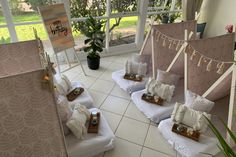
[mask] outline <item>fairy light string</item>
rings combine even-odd
[[[188,45],[185,47],[183,51],[186,53],[187,46],[190,49],[192,49],[192,53],[190,50],[187,52],[190,52],[190,60],[195,60],[193,59],[198,58],[197,66],[201,68],[202,64],[206,64],[206,71],[208,71],[208,72],[212,70],[212,64],[215,63],[216,65],[216,69],[217,69],[216,73],[221,74],[223,74],[224,70],[226,64],[236,64],[236,62],[234,61],[228,62],[230,61],[223,61],[219,60],[206,56],[201,52],[200,52],[193,47],[193,46],[189,44],[187,40],[182,40],[171,37],[167,35],[156,29],[154,31],[155,40],[158,42],[162,42],[162,46],[164,47],[168,47],[168,49],[173,49],[176,51],[177,51],[182,47],[185,42],[187,42]]]

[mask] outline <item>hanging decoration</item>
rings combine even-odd
[[[195,59],[195,58],[199,58],[197,64],[198,67],[201,67],[204,63],[207,64],[206,67],[206,71],[208,71],[208,72],[212,70],[212,64],[215,63],[214,65],[216,65],[216,69],[217,69],[216,73],[221,74],[223,74],[225,66],[225,64],[236,64],[235,62],[226,62],[218,60],[216,60],[212,58],[206,56],[202,53],[196,50],[193,46],[188,44],[188,45],[184,47],[183,52],[186,53],[186,48],[188,47],[190,53],[191,53],[190,59],[191,61]],[[182,47],[185,42],[187,42],[188,41],[176,39],[171,37],[164,34],[158,30],[155,30],[154,34],[156,37],[156,41],[159,42],[160,42],[160,39],[162,39],[162,46],[165,47],[166,47],[167,45],[168,49],[173,49],[177,51]],[[191,50],[192,48],[192,53],[190,52]],[[168,42],[169,44],[166,43]],[[200,57],[197,57],[198,56]]]

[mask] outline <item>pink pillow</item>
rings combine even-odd
[[[185,101],[185,105],[188,107],[198,111],[209,113],[212,109],[214,106],[214,102],[211,101],[199,95],[188,90],[187,91]]]
[[[158,69],[157,72],[157,77],[156,79],[161,82],[165,84],[173,85],[176,86],[181,77],[179,75],[168,72],[163,71]]]

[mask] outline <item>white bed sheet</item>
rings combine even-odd
[[[132,93],[131,98],[133,102],[141,112],[142,112],[151,120],[156,123],[158,123],[162,120],[170,117],[171,114],[174,108],[175,102],[184,103],[184,91],[183,80],[181,80],[175,90],[174,95],[171,101],[172,102],[165,102],[164,101],[163,106],[156,105],[145,101],[141,99],[141,98],[144,93],[148,93],[146,91],[146,89]]]
[[[125,70],[123,69],[124,70],[119,70],[112,73],[112,78],[120,88],[124,90],[129,93],[134,93],[132,92],[138,91],[144,89],[148,80],[148,77],[144,77],[142,82],[137,82],[129,80],[124,79],[123,77],[125,74]]]
[[[101,153],[109,150],[113,148],[114,146],[114,140],[115,136],[102,114],[101,113],[99,129],[99,133],[97,134],[87,134],[83,140],[79,140],[71,133],[70,135],[66,136],[66,141],[68,153],[69,157],[92,157]],[[89,109],[90,112],[95,111],[99,111],[98,109],[94,108],[93,109]]]
[[[163,136],[173,147],[182,157],[209,157],[209,155],[202,154],[204,153],[208,153],[213,155],[213,156],[220,152],[220,151],[217,146],[218,142],[216,138],[208,136],[202,134],[200,137],[199,142],[194,141],[185,137],[172,132],[171,130],[174,123],[170,118],[160,122],[158,128],[160,132]]]

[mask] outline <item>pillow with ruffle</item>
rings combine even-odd
[[[76,137],[78,139],[83,139],[84,136],[87,132],[86,126],[85,125],[87,121],[88,121],[90,117],[90,113],[88,109],[84,106],[79,104],[77,104],[74,109],[73,113],[71,117],[67,122],[66,124],[67,126],[72,132]]]
[[[142,63],[134,62],[128,60],[126,63],[125,70],[127,74],[134,74],[142,76],[146,76],[147,72],[147,65],[146,63]]]
[[[207,130],[208,126],[208,123],[206,119],[204,118],[206,117],[209,119],[211,119],[211,115],[206,113],[206,112],[197,111],[190,108],[182,104],[178,103],[176,103],[173,111],[171,117],[172,120],[177,123],[180,124],[180,123],[188,126],[192,128],[193,128],[193,130],[201,132],[199,133],[203,133]]]
[[[175,87],[176,86],[172,85],[165,84],[161,82],[154,79],[152,79],[150,78],[146,86],[146,88],[147,92],[151,94],[153,96],[157,96],[163,98],[161,99],[168,101],[166,102],[170,102],[172,98],[174,93]]]
[[[69,130],[66,125],[66,123],[70,118],[71,117],[73,112],[69,105],[69,103],[66,97],[62,95],[59,95],[57,99],[58,111],[62,124],[63,130],[64,130],[64,134],[67,135],[69,134]]]
[[[61,77],[56,79],[54,82],[54,84],[56,88],[56,93],[59,93],[61,95],[67,95],[70,91],[72,88],[72,84],[68,78],[67,79],[66,75],[62,75]]]

